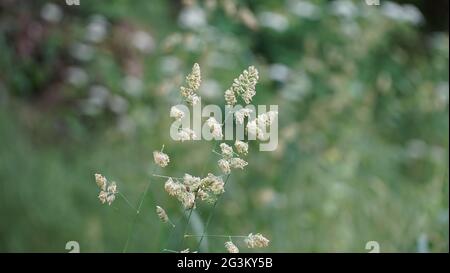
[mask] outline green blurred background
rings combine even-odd
[[[196,248],[195,238],[181,240],[186,220],[178,202],[163,192],[163,180],[151,177],[152,152],[165,144],[172,164],[157,173],[181,177],[185,171],[199,176],[204,168],[217,173],[216,158],[211,154],[212,142],[177,143],[169,139],[169,107],[179,102],[179,87],[195,61],[201,65],[203,82],[200,93],[205,103],[223,104],[223,92],[244,68],[254,64],[261,72],[254,104],[279,104],[279,146],[275,152],[259,152],[256,143],[250,146],[249,165],[244,171],[233,173],[208,229],[211,234],[243,235],[260,232],[271,240],[269,252],[366,252],[366,241],[378,241],[382,252],[448,252],[449,203],[448,154],[448,74],[449,66],[448,1],[381,1],[381,6],[367,6],[363,0],[313,1],[290,0],[246,1],[225,0],[183,1],[147,0],[81,1],[79,6],[69,6],[63,1],[0,0],[0,252],[66,252],[66,241],[78,241],[82,252],[121,252],[135,214],[120,197],[110,207],[99,203],[93,173],[99,172],[116,181],[120,190],[133,203],[137,203],[147,183],[151,181],[150,193],[145,200],[128,248],[132,252],[159,252],[163,249]],[[200,204],[187,228],[188,233],[200,234],[211,211],[211,205]],[[178,226],[174,231],[160,222],[154,210],[155,205],[163,206]],[[222,252],[224,240],[210,237],[200,251]],[[240,242],[241,251],[248,251]]]

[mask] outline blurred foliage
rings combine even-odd
[[[185,171],[200,175],[203,169],[216,170],[211,143],[178,144],[169,139],[169,107],[179,101],[178,87],[194,62],[200,62],[204,79],[200,93],[205,103],[223,103],[223,92],[246,66],[254,64],[261,72],[255,104],[278,104],[280,115],[279,147],[274,153],[258,152],[256,144],[252,145],[247,170],[232,175],[209,228],[209,233],[243,235],[259,231],[271,239],[271,246],[264,250],[278,252],[364,252],[366,241],[379,241],[382,252],[448,251],[448,71],[449,59],[448,32],[430,32],[427,20],[415,6],[384,1],[377,7],[364,5],[364,1],[235,1],[231,0],[177,1],[81,1],[81,6],[67,6],[61,1],[24,1],[0,0],[0,181],[0,251],[64,251],[65,242],[73,240],[80,242],[81,251],[122,251],[134,213],[121,198],[111,207],[99,205],[93,173],[101,172],[118,182],[120,190],[135,204],[151,178],[151,193],[145,201],[129,250],[157,252],[164,248],[179,249],[185,221],[179,204],[164,193],[161,180],[151,177],[152,151],[165,144],[172,161],[164,173],[180,177]],[[164,206],[173,219],[182,219],[173,233],[158,221],[154,209],[155,204]],[[190,232],[198,233],[212,209],[201,204],[194,215]],[[204,250],[224,251],[222,239],[209,239]],[[195,239],[187,239],[185,247],[195,248]]]

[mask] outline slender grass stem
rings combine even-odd
[[[168,249],[164,249],[161,251],[165,252],[174,253],[178,253],[180,252]]]
[[[128,199],[128,198],[119,191],[118,194],[118,195],[122,197],[128,205],[129,206],[135,211],[137,211],[137,210],[131,203]]]
[[[187,234],[183,236],[187,238],[190,237],[202,237],[200,236],[207,237],[220,237],[224,238],[222,237],[229,238],[245,238],[249,236],[239,235],[193,235]]]
[[[140,213],[140,210],[147,194],[150,187],[151,181],[152,180],[149,180],[143,193],[138,206],[136,210],[136,214],[135,215],[132,223],[130,227],[126,243],[125,244],[122,252],[124,253],[127,252],[128,248],[134,229],[137,222],[138,217]],[[154,165],[153,167],[152,174],[155,170],[155,166],[157,165]]]
[[[204,230],[197,245],[196,249],[199,249],[203,240],[203,239],[206,235],[207,230],[213,216],[218,202],[221,198],[223,194],[221,195],[220,195],[214,203],[213,206],[212,210],[208,217]],[[231,174],[228,174],[224,183],[224,189],[228,181]]]
[[[192,207],[189,211],[188,218],[187,217],[187,222],[184,229],[183,234],[186,234],[187,230],[189,226],[190,220],[193,212],[193,208]],[[181,248],[183,248],[185,239],[184,235],[181,240]],[[197,194],[196,192],[195,199],[197,195]]]
[[[204,236],[205,235],[210,222],[213,215],[218,202],[222,195],[220,195],[216,201],[215,201],[211,212],[209,216],[208,217],[205,227],[198,243],[197,248],[198,249],[199,249],[203,240]],[[218,141],[215,141],[215,143],[213,149],[212,148],[213,153],[214,153],[218,145]],[[230,175],[231,174],[228,174],[224,183],[224,187],[225,187],[227,182]],[[230,116],[228,112],[228,115],[226,116],[223,124],[226,124],[226,122]],[[203,167],[203,169],[202,173],[203,173],[206,166],[206,163]],[[212,154],[211,152],[210,156]],[[231,116],[233,116],[232,114]]]
[[[153,174],[151,175],[156,177],[163,178],[170,178],[178,180],[183,180],[184,178],[177,177],[167,176],[157,174]]]

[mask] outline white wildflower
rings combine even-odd
[[[56,23],[60,22],[63,16],[63,12],[59,5],[58,5],[51,3],[46,3],[42,8],[40,12],[41,17],[45,20],[51,23]]]
[[[258,248],[267,247],[270,241],[261,234],[259,233],[254,235],[251,233],[250,233],[245,240],[244,240],[248,247],[249,248]]]
[[[162,152],[158,151],[154,151],[153,153],[154,161],[158,166],[163,167],[163,168],[167,166],[170,161],[170,159],[168,155]]]

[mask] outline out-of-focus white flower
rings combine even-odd
[[[292,0],[288,2],[288,10],[292,12],[294,14],[300,17],[310,19],[317,19],[319,16],[319,10],[317,6],[311,2],[302,0]]]
[[[46,3],[42,8],[40,12],[41,17],[46,21],[51,23],[55,23],[60,22],[63,16],[63,13],[61,8],[57,5],[53,3]]]
[[[284,98],[288,100],[292,100],[299,101],[303,99],[311,90],[311,88],[312,84],[310,79],[306,73],[302,71],[298,71],[295,73],[295,77],[292,77],[290,81],[283,88],[281,93]]]
[[[246,26],[252,30],[257,30],[259,26],[258,20],[250,9],[243,7],[239,9],[238,15],[240,19]]]
[[[142,80],[139,78],[134,76],[128,75],[123,79],[122,86],[122,87],[126,93],[132,96],[138,96],[142,94],[143,84]]]
[[[427,153],[429,149],[429,148],[426,142],[420,139],[413,139],[408,142],[406,149],[408,156],[414,159],[416,159],[424,157]]]
[[[234,16],[237,11],[237,9],[236,5],[235,0],[224,0],[222,1],[221,2],[222,6],[228,16]]]
[[[109,103],[109,107],[111,111],[117,114],[121,114],[125,113],[128,109],[129,105],[128,101],[121,96],[117,95],[114,95],[110,97],[108,103]]]
[[[269,75],[272,80],[275,80],[281,82],[286,82],[288,78],[290,73],[290,69],[285,65],[281,64],[271,64],[269,68]]]
[[[192,29],[197,29],[202,27],[206,25],[207,21],[206,20],[206,15],[203,9],[198,6],[190,6],[188,7],[184,7],[180,13],[180,14],[178,18],[178,23],[179,23],[181,27]]]
[[[143,53],[147,54],[152,52],[155,48],[155,43],[153,37],[148,33],[144,31],[140,30],[133,33],[131,40],[132,45]]]
[[[410,23],[414,25],[418,25],[423,22],[424,19],[422,14],[418,8],[410,4],[406,4],[402,5],[389,1],[385,1],[381,6],[381,10],[383,14],[393,20]]]
[[[179,58],[173,56],[169,56],[163,58],[160,65],[161,67],[161,71],[167,74],[172,74],[179,70],[181,65],[181,62]]]
[[[92,46],[82,43],[76,43],[71,46],[70,51],[71,55],[75,58],[80,61],[88,61],[92,59],[94,55],[94,49]]]
[[[281,15],[283,14],[267,11],[260,13],[258,16],[259,21],[262,26],[270,28],[278,32],[282,32],[286,31],[289,26],[289,22],[285,15]]]
[[[437,98],[439,103],[445,106],[447,106],[449,102],[449,82],[442,82],[438,84],[435,90],[436,92]]]
[[[94,15],[90,20],[86,30],[86,40],[96,43],[101,42],[105,37],[107,32],[108,22],[104,16],[100,15]]]
[[[83,86],[88,82],[89,78],[85,70],[79,67],[69,67],[66,73],[67,81],[71,84],[78,87]]]
[[[100,85],[93,85],[89,90],[89,103],[98,107],[101,107],[105,105],[110,95],[110,91],[105,87]]]
[[[352,1],[348,0],[336,0],[331,3],[331,5],[332,13],[336,14],[336,15],[349,18],[354,17],[358,15],[358,9],[357,7]]]
[[[202,84],[199,91],[202,95],[203,97],[214,98],[215,98],[221,95],[221,87],[219,83],[217,81],[213,80],[205,80]]]

